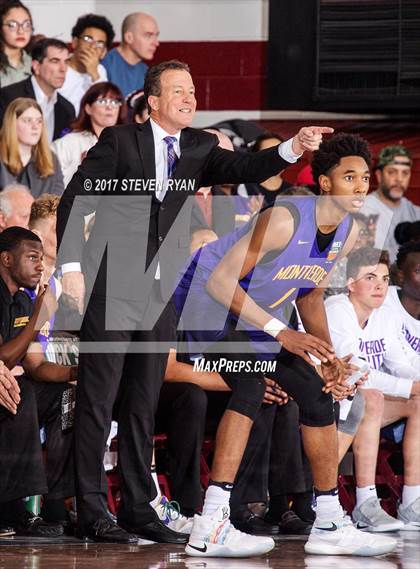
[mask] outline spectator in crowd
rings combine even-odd
[[[75,116],[74,106],[57,91],[64,83],[68,65],[67,61],[69,56],[68,49],[65,43],[59,40],[51,38],[45,38],[37,42],[32,49],[32,66],[33,76],[0,90],[0,115],[2,121],[8,104],[16,98],[23,97],[35,99],[41,108],[43,113],[46,125],[48,140],[51,141],[59,137],[69,126]]]
[[[356,468],[356,506],[352,515],[357,527],[375,532],[391,531],[401,529],[414,529],[420,532],[420,447],[418,434],[420,427],[420,369],[411,365],[401,344],[400,331],[394,322],[395,314],[382,306],[388,290],[389,276],[389,263],[386,255],[378,249],[366,247],[349,254],[347,268],[349,294],[333,296],[326,301],[328,323],[334,347],[338,356],[350,353],[354,356],[353,362],[359,366],[368,363],[370,369],[368,378],[361,390],[366,402],[365,416],[357,432],[353,446]],[[398,521],[382,510],[376,491],[375,482],[376,463],[381,428],[402,418],[407,419],[403,448],[404,464],[404,477],[403,500],[398,510]],[[339,422],[339,430],[345,430],[346,416]],[[345,439],[348,447],[352,437],[340,437],[343,444]],[[340,456],[344,454],[341,443]]]
[[[28,228],[31,211],[31,207],[34,199],[28,188],[22,184],[11,183],[4,188],[0,193],[0,232],[9,227],[16,226]]]
[[[60,198],[56,195],[52,194],[43,194],[32,203],[29,222],[29,229],[38,235],[42,241],[43,249],[43,261],[44,267],[43,278],[43,282],[47,282],[55,271],[56,261],[56,249],[57,245],[56,236],[56,224],[57,210]]]
[[[118,85],[126,98],[130,93],[143,88],[145,76],[148,66],[144,61],[148,61],[152,59],[159,44],[158,38],[159,34],[159,29],[156,20],[151,16],[142,12],[138,12],[127,15],[123,20],[121,34],[121,42],[119,46],[113,49],[107,54],[102,62],[107,72],[108,80]]]
[[[79,18],[72,30],[72,46],[73,52],[68,61],[68,67],[64,84],[59,90],[60,94],[73,104],[77,116],[80,110],[81,99],[86,92],[94,83],[107,81],[107,73],[100,61],[111,47],[115,34],[111,22],[105,17],[93,14],[88,14]]]
[[[127,99],[127,106],[131,109],[132,113],[132,120],[136,123],[141,124],[147,121],[149,117],[147,102],[144,95],[144,90],[139,91],[134,93]]]
[[[54,141],[52,147],[60,163],[64,179],[65,188],[89,149],[95,145],[103,129],[121,123],[122,119],[123,96],[117,86],[108,82],[100,82],[91,86],[82,98],[80,110],[78,117],[71,125],[72,131],[61,138]]]
[[[5,87],[14,83],[19,82],[27,78],[31,75],[31,57],[25,50],[30,41],[33,28],[32,17],[27,7],[18,0],[3,3],[0,9],[0,87]]]
[[[415,205],[404,196],[409,187],[411,175],[412,158],[407,148],[401,145],[383,147],[379,155],[375,171],[378,184],[378,189],[367,196],[362,212],[366,215],[378,215],[376,227],[375,246],[388,250],[391,263],[395,261],[398,245],[394,235],[395,228],[400,222],[415,221],[420,220],[420,207]]]
[[[35,100],[28,98],[17,98],[7,107],[0,133],[0,188],[16,182],[27,186],[35,198],[44,193],[50,193],[61,195],[64,189],[62,172],[56,156],[51,152],[47,140],[46,129],[41,108]]]
[[[282,171],[274,176],[260,183],[249,183],[245,184],[246,189],[249,196],[253,195],[262,196],[263,198],[263,206],[272,205],[278,196],[288,188],[293,185],[285,180],[281,177]],[[274,133],[267,132],[262,134],[256,139],[254,144],[251,151],[255,152],[276,146],[284,141],[281,137]]]
[[[396,265],[397,265],[398,279],[401,288],[397,288],[396,286],[390,287],[385,300],[385,305],[392,311],[394,326],[401,331],[403,344],[408,359],[414,367],[420,367],[420,260],[420,239],[406,242],[398,251]]]
[[[63,532],[62,522],[66,520],[65,498],[74,495],[74,472],[72,458],[72,431],[63,432],[61,422],[62,396],[67,387],[66,383],[77,378],[77,366],[63,366],[47,362],[41,351],[29,347],[36,337],[38,327],[49,319],[54,303],[48,291],[41,291],[34,303],[31,299],[31,292],[38,286],[43,270],[41,240],[32,232],[24,228],[12,227],[0,233],[0,291],[1,333],[0,358],[10,370],[20,361],[25,373],[14,380],[9,377],[9,386],[3,383],[0,415],[0,525],[12,526],[17,534],[38,537],[59,537]],[[40,517],[26,510],[22,497],[45,494]],[[47,452],[45,467],[39,433],[41,427],[45,428]]]

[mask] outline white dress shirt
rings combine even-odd
[[[35,95],[35,99],[40,106],[42,110],[44,119],[46,126],[48,138],[49,142],[52,142],[54,133],[55,122],[54,111],[54,107],[57,101],[57,91],[54,91],[53,95],[50,97],[47,96],[40,87],[34,75],[31,75],[31,81]]]

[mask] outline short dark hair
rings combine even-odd
[[[0,253],[6,251],[10,252],[15,250],[18,248],[22,241],[33,241],[37,242],[42,243],[40,238],[33,232],[28,229],[21,227],[13,226],[6,229],[0,233]]]
[[[106,45],[108,50],[111,48],[115,36],[115,32],[113,27],[110,21],[106,17],[90,13],[77,18],[78,19],[71,32],[72,38],[79,38],[82,34],[85,29],[89,27],[96,28],[102,30],[106,34],[107,38]]]
[[[267,140],[274,139],[272,138],[279,140],[281,144],[284,140],[281,136],[276,133],[272,132],[265,132],[261,134],[255,139],[255,140],[251,148],[252,153],[253,152],[258,152],[261,148],[262,143]]]
[[[35,43],[32,49],[31,53],[32,59],[42,63],[46,56],[49,47],[54,47],[60,50],[68,50],[68,46],[62,41],[55,38],[42,38]]]
[[[86,91],[81,100],[79,113],[76,119],[71,125],[71,131],[81,132],[86,130],[94,133],[90,116],[86,113],[85,108],[86,104],[92,105],[98,98],[105,97],[109,95],[125,104],[124,103],[124,98],[118,86],[110,82],[99,82],[94,84]],[[120,110],[116,124],[122,124],[123,121],[124,105],[119,108],[120,109]]]
[[[405,243],[399,248],[396,259],[396,262],[398,269],[403,270],[404,265],[406,261],[408,255],[412,253],[420,253],[420,239],[416,239],[418,240],[409,241]]]
[[[356,279],[361,267],[370,266],[381,264],[385,264],[389,268],[389,256],[388,251],[382,250],[369,246],[365,246],[353,251],[348,255],[347,260],[346,273],[347,279],[351,278]]]
[[[173,60],[165,61],[151,67],[146,73],[144,85],[144,94],[147,104],[149,114],[152,110],[148,102],[149,96],[160,96],[161,92],[161,87],[160,78],[163,72],[170,70],[183,70],[190,73],[190,67],[185,63],[175,59]]]
[[[139,96],[136,99],[133,104],[133,119],[136,115],[141,117],[146,110],[147,112],[148,106],[145,97],[144,93]]]
[[[338,165],[341,159],[348,156],[361,156],[365,161],[370,169],[372,161],[367,141],[356,134],[337,133],[331,137],[325,139],[321,144],[318,150],[314,152],[311,165],[312,169],[313,179],[318,186],[319,175],[328,175],[331,169]]]

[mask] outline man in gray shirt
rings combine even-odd
[[[400,223],[406,221],[412,222],[420,219],[420,207],[415,205],[404,196],[409,186],[411,174],[412,159],[408,150],[402,145],[385,146],[380,152],[375,173],[378,183],[377,190],[368,195],[361,211],[365,216],[378,215],[375,239],[375,247],[388,250],[391,262],[395,261],[398,248],[394,235],[395,228]]]

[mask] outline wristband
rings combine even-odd
[[[283,330],[289,328],[284,323],[279,320],[275,318],[273,318],[265,324],[264,329],[263,327],[264,332],[268,334],[274,338],[276,338],[279,333]]]

